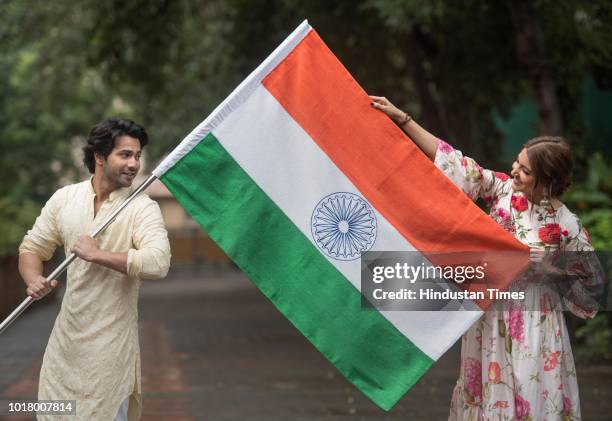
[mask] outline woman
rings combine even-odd
[[[551,308],[555,291],[546,285],[528,283],[525,301],[519,305],[511,304],[506,310],[491,309],[463,336],[462,343],[460,376],[453,393],[450,420],[570,420],[580,419],[580,406],[576,373],[564,317],[561,311]],[[371,96],[372,106],[388,115],[420,148],[452,182],[474,200],[480,197],[491,207],[490,216],[520,241],[530,246],[533,261],[550,259],[550,250],[559,248],[565,251],[592,251],[588,236],[578,218],[558,200],[570,185],[573,162],[570,147],[560,137],[541,137],[527,141],[512,166],[511,176],[483,169],[477,163],[421,127],[407,114],[397,108],[384,97]],[[567,300],[566,294],[564,300],[572,312],[583,318],[594,317],[596,308],[588,298]],[[596,263],[587,261],[574,263],[575,273],[599,273]],[[593,276],[584,276],[577,284],[587,289],[598,283]],[[546,265],[547,274],[567,274],[551,265]],[[538,271],[534,276],[541,279],[543,272]]]

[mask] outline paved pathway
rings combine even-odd
[[[389,413],[380,410],[343,378],[239,272],[227,270],[204,273],[198,276],[175,276],[164,281],[143,283],[140,304],[140,329],[143,366],[144,420],[267,420],[447,420],[451,390],[458,374],[459,353],[458,346],[449,351]],[[32,398],[36,396],[38,374],[44,348],[59,305],[55,302],[36,304],[0,338],[0,399]],[[584,420],[612,420],[612,366],[578,366]],[[7,421],[27,420],[31,418],[5,417]]]

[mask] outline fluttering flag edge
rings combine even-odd
[[[238,108],[250,95],[266,75],[280,63],[305,37],[312,29],[307,20],[304,20],[263,62],[232,91],[230,95],[211,112],[208,117],[192,130],[168,156],[153,170],[152,174],[159,178],[170,168],[174,165],[219,125],[220,125],[227,116]]]

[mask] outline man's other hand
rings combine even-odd
[[[72,253],[73,252],[80,258],[86,261],[91,262],[95,259],[99,252],[99,248],[95,239],[91,237],[86,235],[81,235],[77,240],[72,249]]]

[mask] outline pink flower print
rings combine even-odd
[[[568,237],[569,235],[569,231],[567,229],[563,229],[561,232],[561,233],[564,237]]]
[[[560,351],[558,351],[550,353],[546,359],[544,366],[544,371],[550,371],[556,368],[558,364],[558,358],[560,355]],[[562,388],[562,383],[560,386],[561,390]]]
[[[572,411],[572,403],[569,397],[565,395],[563,395],[562,400],[563,404],[563,408],[562,412],[566,414],[570,414]]]
[[[480,361],[474,358],[468,357],[464,364],[464,382],[465,388],[474,401],[479,401],[482,397],[482,366]]]
[[[544,226],[545,227],[540,227],[538,231],[538,235],[540,240],[546,244],[558,244],[560,240],[560,228],[558,224],[549,223]]]
[[[573,263],[569,268],[569,272],[580,276],[588,276],[587,270],[586,270],[585,266],[581,263]]]
[[[496,222],[505,230],[511,233],[515,233],[515,230],[510,213],[502,208],[496,208],[495,211],[491,215]]]
[[[521,343],[523,342],[524,338],[524,325],[523,314],[521,310],[515,306],[511,306],[509,312],[508,328],[509,336],[513,339]]]
[[[547,390],[545,390],[542,394],[545,399],[547,399],[549,395],[549,391]]]
[[[515,231],[512,221],[510,217],[507,217],[500,221],[499,222],[503,229],[510,233],[514,233]]]
[[[586,228],[584,227],[583,226],[583,231],[586,238],[589,244],[591,243],[590,237]]]
[[[463,167],[467,167],[468,163],[467,158],[463,157],[461,160],[461,164]]]
[[[511,198],[511,206],[519,212],[525,211],[528,207],[528,203],[527,199],[523,196],[512,195]]]
[[[493,384],[497,384],[500,383],[501,379],[501,368],[498,362],[491,362],[489,363],[488,372],[488,378],[489,382]]]
[[[501,180],[501,181],[505,181],[509,179],[509,176],[507,174],[500,172],[495,172],[495,177]]]
[[[558,390],[563,390],[563,386],[564,387],[562,383],[558,386]]]
[[[493,406],[493,409],[508,408],[508,401],[505,401],[499,400],[495,402]]]
[[[528,418],[530,414],[530,405],[528,401],[524,399],[517,393],[515,396],[515,416],[516,420],[524,420]]]
[[[544,293],[540,299],[540,307],[541,315],[544,316],[549,314],[551,310],[552,305],[550,296],[548,293]]]
[[[484,201],[487,206],[491,206],[493,202],[493,198],[490,196],[485,195],[483,198]]]
[[[439,138],[439,142],[438,149],[442,152],[446,154],[448,154],[454,151],[454,148],[451,146],[446,142],[440,139]]]

